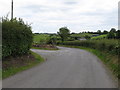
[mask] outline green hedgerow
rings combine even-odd
[[[9,56],[15,56],[24,54],[28,52],[32,44],[33,39],[33,35],[31,30],[31,26],[27,24],[26,25],[22,19],[17,20],[16,18],[12,20],[10,20],[7,18],[3,18],[2,21],[2,56],[3,58]]]

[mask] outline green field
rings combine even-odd
[[[33,43],[43,43],[47,42],[48,38],[49,40],[49,35],[45,34],[40,34],[38,35],[34,35]]]
[[[86,35],[91,37],[92,35],[96,35],[94,34],[85,33],[81,33],[79,34],[73,34],[70,36],[75,37],[85,37]]]
[[[91,38],[92,39],[103,39],[107,37],[107,34],[103,34],[105,35],[96,36]]]

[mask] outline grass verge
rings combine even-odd
[[[64,45],[60,45],[60,46],[74,48],[83,49],[92,53],[98,57],[108,68],[112,71],[116,78],[119,78],[120,72],[120,70],[118,60],[118,56],[116,55],[110,54],[112,53],[102,52],[98,50],[84,47],[78,46],[74,46]]]
[[[13,64],[11,65],[8,64],[11,63],[11,60],[6,60],[6,61],[3,61],[2,79],[8,78],[7,77],[14,75],[17,73],[29,69],[30,68],[37,65],[38,64],[44,61],[44,59],[41,56],[31,51],[30,52],[32,57],[32,60],[31,57],[30,58],[28,58],[29,56],[26,55],[26,56],[23,57],[21,56],[20,57],[16,57],[20,59],[23,58],[22,63],[21,62],[18,62],[19,61],[15,62],[15,60],[13,60],[13,62],[12,63],[14,63],[14,65]],[[16,58],[12,57],[12,59],[16,59]],[[4,68],[4,65],[7,68]],[[8,65],[7,67],[5,65]],[[19,64],[16,63],[18,62]],[[20,63],[22,64],[20,65]],[[29,60],[26,60],[29,59]]]

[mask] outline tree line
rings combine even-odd
[[[100,30],[99,30],[96,32],[88,32],[90,31],[86,32],[81,32],[83,33],[96,34],[100,35],[107,34],[107,39],[120,39],[120,30],[116,30],[115,28],[111,28],[111,30],[110,31],[104,30],[103,32]],[[76,33],[72,33],[74,32],[70,33],[70,30],[66,27],[61,27],[59,30],[59,32],[57,32],[58,34],[61,38],[62,42],[66,40],[67,40],[68,37],[72,34],[78,34]],[[90,36],[86,35],[85,37],[86,39],[90,39]],[[80,34],[80,33],[79,32],[79,34]]]

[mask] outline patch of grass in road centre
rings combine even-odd
[[[98,57],[106,66],[107,64],[107,66],[113,73],[118,79],[120,74],[120,69],[118,65],[119,64],[118,61],[118,56],[116,55],[110,54],[112,53],[102,52],[98,50],[84,47],[79,46],[75,46],[63,45],[59,45],[65,47],[76,48],[86,50],[92,53]]]
[[[45,60],[39,55],[31,51],[30,52],[32,57],[33,57],[31,60],[31,56],[29,59],[27,55],[23,57],[21,56],[16,58],[22,59],[20,58],[23,58],[22,62],[17,61],[19,62],[15,62],[15,60],[12,61],[16,64],[12,65],[7,64],[11,62],[9,61],[11,60],[3,61],[3,65],[8,65],[8,67],[4,69],[3,67],[2,74],[2,79],[4,79],[17,73],[25,70],[37,65],[38,64],[39,64]],[[12,59],[17,59],[13,57],[12,57]],[[16,63],[21,63],[21,65],[19,64]],[[27,60],[28,59],[30,60]]]
[[[45,50],[60,50],[57,48],[44,48],[36,47],[32,47],[32,49],[36,49]]]

